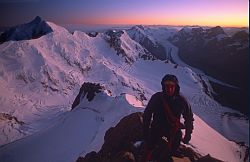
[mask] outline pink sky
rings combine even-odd
[[[0,16],[0,25],[6,26],[4,25],[17,24],[29,21],[37,15],[47,20],[61,24],[65,23],[70,24],[74,23],[79,24],[87,23],[102,24],[141,24],[164,25],[191,25],[214,26],[220,25],[221,26],[249,26],[248,16],[249,10],[249,0],[78,0],[74,1],[66,0],[55,0],[51,1],[37,0],[17,0],[17,2],[8,3],[8,0],[2,0],[0,3],[0,9],[2,13]]]

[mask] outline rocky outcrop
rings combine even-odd
[[[104,139],[104,143],[101,149],[98,153],[93,151],[89,153],[84,157],[79,157],[76,162],[141,162],[144,148],[143,137],[143,131],[142,127],[143,123],[142,117],[143,113],[137,112],[138,113],[133,113],[123,118],[116,126],[109,129],[105,134]],[[208,155],[203,157],[199,154],[195,152],[192,148],[186,147],[183,145],[181,145],[178,151],[173,158],[175,162],[181,161],[194,162],[222,162]],[[160,156],[162,152],[164,152],[165,145],[163,142],[161,146],[153,152],[160,155],[158,156],[161,157],[161,160],[164,160],[164,156]]]
[[[89,100],[87,101],[92,101],[94,98],[96,94],[97,93],[101,92],[102,87],[103,88],[99,83],[95,84],[96,83],[85,82],[87,83],[83,83],[82,87],[81,87],[79,92],[73,103],[71,108],[74,109],[80,102],[82,96],[83,99],[86,95],[86,98]]]
[[[134,113],[130,115],[123,118],[116,126],[111,128],[105,133],[104,140],[105,141],[100,152],[103,155],[111,155],[111,157],[116,155],[117,154],[121,151],[132,151],[135,143],[143,138],[142,125],[142,113]],[[133,130],[133,133],[130,132]]]
[[[0,113],[0,121],[10,121],[11,123],[11,121],[18,124],[22,125],[25,124],[23,121],[19,121],[16,117],[6,113]]]
[[[89,32],[85,34],[89,35],[91,37],[95,37],[100,33],[96,32]]]

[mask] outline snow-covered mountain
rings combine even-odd
[[[85,81],[92,81],[106,84],[110,92],[114,95],[118,95],[132,89],[132,94],[136,94],[139,98],[144,98],[144,91],[137,82],[137,79],[133,77],[127,71],[131,70],[132,63],[139,59],[153,59],[153,56],[137,43],[128,37],[125,31],[119,36],[110,37],[110,33],[99,33],[96,37],[92,37],[85,33],[76,31],[73,35],[63,28],[49,22],[47,22],[53,30],[53,32],[39,38],[25,41],[9,41],[2,44],[0,49],[1,53],[0,65],[1,67],[1,112],[17,118],[22,123],[27,123],[22,125],[18,124],[12,125],[8,119],[7,124],[2,124],[1,144],[7,143],[36,131],[36,127],[30,126],[38,121],[42,121],[45,114],[52,113],[52,116],[68,110],[81,84]],[[37,124],[39,129],[46,125],[44,121]],[[123,84],[123,89],[117,88]],[[9,138],[12,134],[16,137]],[[115,31],[113,35],[118,35]],[[16,131],[17,129],[22,131]]]
[[[108,43],[109,43],[111,48],[115,49],[115,50],[117,53],[117,55],[121,55],[125,60],[126,63],[131,64],[137,60],[138,58],[142,58],[146,60],[155,59],[156,59],[153,55],[139,44],[131,39],[126,31],[122,31],[108,30],[108,31],[104,33],[107,35],[106,39]],[[134,50],[135,49],[137,50]]]
[[[240,113],[222,106],[212,99],[205,90],[210,91],[208,83],[206,78],[198,75],[188,67],[177,66],[169,61],[161,61],[156,59],[151,52],[138,42],[132,39],[128,31],[109,31],[92,35],[77,30],[72,34],[65,29],[50,22],[46,22],[53,31],[36,39],[13,41],[7,41],[0,45],[0,102],[1,106],[0,113],[0,143],[4,146],[0,147],[0,159],[15,161],[74,161],[81,153],[85,154],[92,150],[98,151],[102,145],[104,133],[109,127],[113,126],[124,116],[133,112],[142,111],[153,93],[161,90],[160,82],[162,77],[167,73],[175,74],[180,80],[181,91],[189,100],[196,115],[196,125],[193,144],[195,149],[203,154],[209,153],[218,159],[230,161],[229,157],[238,161],[242,161],[244,149],[233,142],[229,142],[223,135],[231,140],[248,143],[248,122],[243,118],[232,118],[224,113]],[[84,98],[78,107],[70,111],[73,102],[83,82],[100,83],[104,91],[90,102]],[[211,149],[213,141],[223,141],[220,152],[216,153]],[[177,54],[178,49],[168,42],[162,46],[166,51],[172,48],[172,53]],[[160,28],[155,35],[168,31],[165,35],[173,34],[171,30]],[[205,145],[200,139],[204,139],[209,131],[213,132],[212,138],[208,137]],[[154,40],[162,43],[164,38],[160,37]],[[202,120],[208,123],[213,129],[206,125]],[[204,128],[205,132],[200,132]],[[15,140],[26,137],[17,141]]]
[[[166,53],[164,47],[155,40],[154,37],[151,36],[150,31],[151,29],[148,28],[141,25],[137,25],[139,26],[135,26],[130,29],[127,30],[128,33],[130,37],[134,40],[139,43],[149,51],[157,58],[161,60],[165,60],[166,58]]]
[[[13,27],[2,33],[1,32],[0,39],[0,44],[7,41],[14,40],[25,40],[38,38],[53,31],[53,29],[44,21],[43,21],[38,15],[34,20],[29,23],[20,25]]]

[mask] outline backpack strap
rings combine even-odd
[[[166,117],[166,119],[171,126],[168,142],[168,147],[170,151],[172,147],[172,142],[175,136],[179,129],[180,131],[181,127],[180,119],[177,118],[172,112],[169,105],[162,94],[161,98],[163,103],[164,113]]]
[[[180,127],[178,126],[181,126],[180,121],[181,120],[177,118],[172,112],[169,105],[166,101],[163,95],[161,97],[163,104],[164,109],[164,113],[166,117],[167,120],[172,127],[176,127],[176,125],[179,129]]]

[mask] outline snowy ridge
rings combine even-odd
[[[157,58],[161,60],[165,60],[166,58],[165,50],[164,49],[161,44],[159,44],[155,38],[153,36],[154,30],[151,30],[153,29],[140,25],[138,25],[126,30],[129,36],[134,40],[140,44],[145,48],[153,55]],[[157,32],[155,32],[155,33],[159,33]]]
[[[140,58],[149,59],[153,59],[153,57],[150,53],[149,51],[148,51],[144,48],[137,42],[133,40],[132,40],[126,31],[122,31],[125,33],[121,35],[121,47],[124,49],[125,53],[135,60],[139,59]]]
[[[147,31],[150,30],[146,27],[142,25],[139,25],[135,26],[128,30],[129,33],[132,38],[133,39],[138,42],[139,42],[146,38],[150,40],[154,45],[157,43],[154,38],[147,34]]]
[[[105,40],[109,43],[110,47],[114,49],[119,57],[120,54],[123,58],[124,58],[126,63],[131,64],[140,58],[147,59],[155,59],[149,52],[138,43],[131,39],[127,33],[127,32],[123,30],[119,31],[112,30],[108,30],[105,34],[106,35],[103,35]]]
[[[99,93],[90,103],[86,98],[82,98],[80,104],[71,111],[66,113],[48,128],[41,131],[29,137],[10,144],[5,147],[0,148],[0,159],[7,162],[16,161],[62,161],[62,162],[75,161],[79,155],[83,156],[90,151],[98,151],[103,143],[104,135],[108,128],[115,126],[122,117],[137,111],[141,111],[144,109],[139,109],[130,105],[128,102],[132,102],[126,99],[125,95],[114,97],[110,97],[103,93]],[[234,143],[229,141],[219,134],[206,124],[197,116],[195,116],[194,130],[193,137],[190,143],[189,147],[191,147],[202,155],[209,154],[219,159],[230,162],[238,161],[242,161],[241,157],[244,155],[244,150]],[[218,149],[214,146],[223,146],[223,149],[217,147]],[[64,140],[66,135],[68,140]],[[121,105],[118,108],[117,105]]]
[[[53,31],[53,32],[57,32],[61,33],[64,32],[68,32],[68,30],[63,27],[57,25],[52,22],[47,22],[49,21],[46,22]]]

